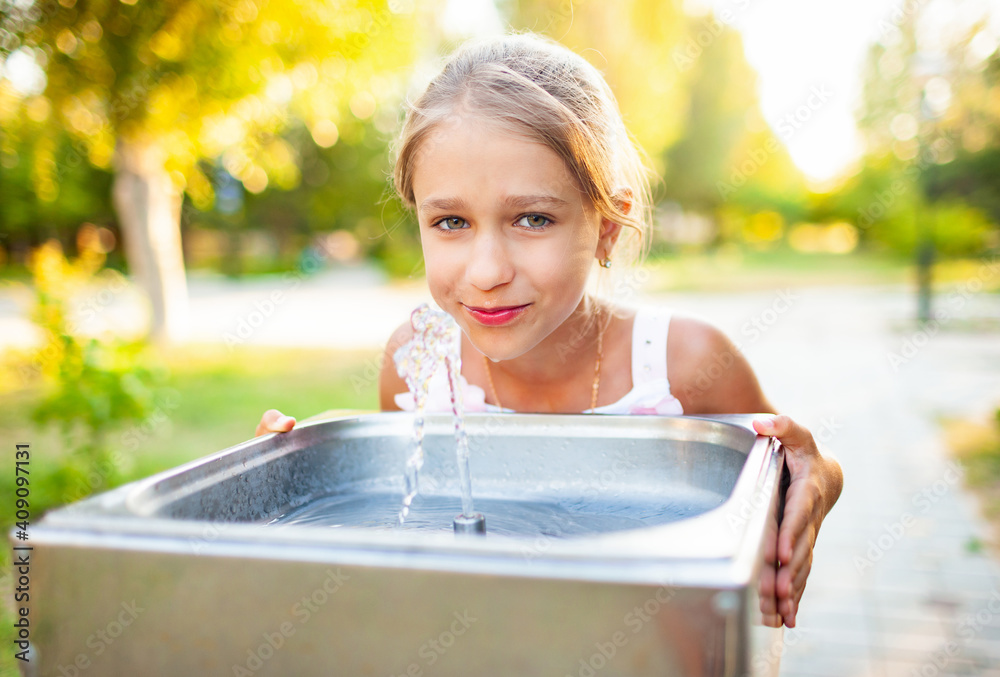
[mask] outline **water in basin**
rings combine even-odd
[[[477,508],[490,516],[489,534],[533,538],[539,536],[566,538],[660,525],[700,514],[720,505],[726,497],[712,491],[688,486],[676,486],[663,496],[647,495],[643,496],[579,495],[552,498],[539,496],[519,498],[479,496],[476,500]],[[409,516],[401,527],[398,522],[399,492],[386,489],[319,498],[270,520],[271,526],[304,525],[329,528],[356,527],[378,530],[396,529],[450,532],[455,515],[461,510],[461,496],[421,493],[414,498]]]

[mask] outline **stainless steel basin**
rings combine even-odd
[[[749,416],[695,418],[555,415],[468,415],[474,499],[487,520],[487,537],[456,537],[449,529],[460,508],[451,418],[428,417],[421,494],[405,527],[391,526],[403,492],[403,464],[412,440],[412,416],[401,413],[347,416],[309,422],[286,434],[263,437],[50,513],[32,529],[32,667],[41,675],[463,675],[761,675],[778,673],[771,646],[781,632],[756,625],[758,579],[766,530],[775,526],[782,462],[779,445],[752,432]]]

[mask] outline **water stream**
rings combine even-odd
[[[409,514],[412,503],[419,491],[419,472],[423,464],[424,417],[429,391],[430,378],[441,365],[447,370],[456,440],[456,451],[462,499],[462,516],[471,517],[475,515],[471,489],[468,439],[464,427],[462,394],[460,386],[461,361],[460,334],[454,321],[448,314],[431,309],[427,304],[421,304],[411,315],[412,339],[395,351],[394,360],[398,373],[405,381],[414,398],[415,407],[414,430],[414,447],[405,465],[405,494],[398,515],[398,524],[402,525]]]

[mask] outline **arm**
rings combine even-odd
[[[771,553],[772,563],[780,566],[776,571],[766,570],[760,583],[761,609],[767,624],[794,627],[798,605],[811,567],[813,548],[822,522],[840,496],[843,484],[842,469],[835,459],[821,453],[810,432],[786,416],[760,417],[754,424],[757,433],[777,437],[785,448],[785,461],[791,477],[781,524],[776,535],[777,543],[765,543],[765,553]],[[717,328],[694,318],[677,317],[672,320],[668,341],[668,373],[686,413],[774,413],[775,409],[766,399],[748,362],[731,341]]]
[[[410,322],[406,322],[395,330],[386,345],[382,360],[379,378],[379,390],[380,410],[385,411],[399,411],[394,399],[395,394],[407,392],[408,388],[405,382],[398,374],[393,357],[397,349],[412,338],[413,332]]]

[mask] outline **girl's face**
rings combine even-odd
[[[413,187],[428,282],[433,299],[455,319],[475,347],[493,360],[511,359],[523,355],[550,338],[581,304],[587,278],[594,260],[608,253],[617,226],[601,219],[561,158],[546,146],[506,132],[478,117],[452,118],[433,132],[420,148],[413,174]]]

